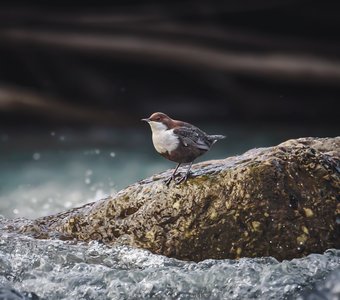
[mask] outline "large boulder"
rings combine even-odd
[[[274,147],[253,149],[242,155],[219,160],[203,162],[192,166],[193,175],[187,181],[178,185],[171,183],[168,188],[163,181],[171,174],[172,170],[156,175],[127,187],[116,195],[63,213],[38,219],[21,228],[21,232],[27,232],[41,238],[57,237],[64,239],[74,239],[82,241],[98,240],[110,245],[125,244],[150,250],[155,253],[186,260],[199,261],[210,258],[214,259],[265,256],[273,256],[279,260],[300,257],[313,252],[320,253],[329,248],[340,248],[340,137],[335,138],[304,138],[288,141]]]

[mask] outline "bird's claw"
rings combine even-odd
[[[168,187],[172,180],[174,181],[176,185],[187,180],[190,174],[191,173],[187,174],[186,174],[178,178],[175,177],[177,176],[172,176],[165,180],[164,181],[165,185]],[[177,173],[176,175],[178,175]]]
[[[185,175],[175,180],[176,185],[177,184],[180,184],[181,182],[185,182],[188,178],[190,174],[189,172],[189,174],[185,174]]]
[[[164,180],[165,185],[168,186],[169,186],[169,185],[172,180],[176,181],[175,180],[174,176],[169,177],[168,179]]]

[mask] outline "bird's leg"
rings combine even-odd
[[[193,163],[194,162],[191,162],[184,176],[183,176],[177,180],[176,179],[176,184],[178,184],[182,182],[187,180],[190,174],[190,170]]]
[[[178,164],[175,169],[171,176],[172,177],[169,177],[166,181],[165,179],[165,184],[168,186],[172,180],[175,180],[175,175],[178,169],[181,164],[182,163],[178,163]]]

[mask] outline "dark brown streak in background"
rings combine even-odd
[[[340,5],[329,1],[316,4],[305,1],[244,1],[227,2],[185,1],[161,4],[157,1],[130,2],[130,6],[123,2],[96,7],[86,1],[81,4],[52,6],[35,4],[0,4],[0,122],[12,123],[15,118],[27,122],[72,122],[76,124],[124,125],[131,124],[132,120],[156,110],[162,110],[181,118],[197,119],[244,120],[291,121],[328,124],[338,124],[338,113],[336,108],[340,100],[340,20],[337,13]]]

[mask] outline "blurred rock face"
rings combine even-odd
[[[186,260],[200,261],[211,258],[215,259],[247,257],[272,256],[280,260],[304,256],[310,253],[321,253],[327,249],[340,247],[339,230],[339,219],[340,215],[339,198],[340,185],[339,160],[340,138],[309,138],[290,140],[275,147],[256,149],[251,150],[242,155],[221,160],[201,163],[194,166],[192,178],[183,184],[166,186],[163,181],[172,171],[162,173],[128,187],[120,192],[113,198],[109,198],[63,213],[39,219],[21,228],[22,232],[32,233],[37,237],[44,238],[54,235],[64,239],[91,240],[98,240],[110,245],[125,244],[150,250],[155,253]]]

